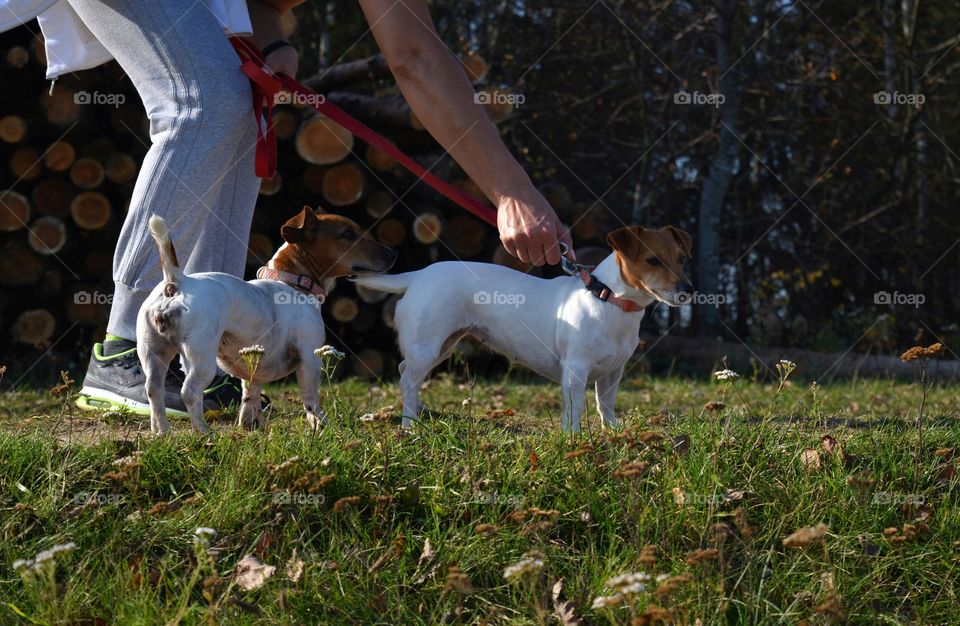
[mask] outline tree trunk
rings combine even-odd
[[[736,0],[731,0],[718,5],[716,25],[718,71],[720,75],[719,88],[725,99],[721,107],[719,142],[709,173],[703,184],[698,211],[699,227],[697,243],[697,290],[702,293],[715,294],[720,291],[719,272],[719,223],[725,196],[731,182],[740,146],[737,127],[737,120],[741,104],[742,84],[739,78],[739,69],[731,69],[731,44],[732,22],[737,5]],[[715,307],[699,307],[698,333],[702,336],[714,336],[719,330],[719,309]]]

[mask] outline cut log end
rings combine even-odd
[[[107,159],[105,167],[105,176],[112,182],[118,184],[123,184],[128,183],[134,180],[137,174],[138,169],[136,161],[130,155],[123,153],[119,153],[111,156]]]
[[[339,297],[334,300],[330,307],[331,314],[332,318],[341,323],[348,323],[354,320],[357,316],[359,312],[359,307],[354,299],[347,297]]]
[[[428,245],[435,243],[440,237],[442,230],[442,223],[439,217],[434,213],[427,212],[417,216],[413,224],[412,231],[415,239],[421,244]]]
[[[6,61],[9,66],[19,69],[24,67],[29,63],[30,57],[28,50],[21,46],[12,46],[7,52],[6,57]]]
[[[0,284],[12,287],[30,285],[39,281],[43,274],[44,266],[42,258],[32,251],[26,242],[21,240],[9,240],[0,249]]]
[[[33,205],[39,214],[63,218],[68,216],[70,205],[75,195],[73,186],[67,181],[55,178],[38,181],[32,192]]]
[[[324,174],[322,185],[322,195],[332,206],[348,206],[360,200],[364,191],[365,180],[362,172],[359,167],[351,163],[345,163],[331,168]]]
[[[43,163],[37,150],[31,147],[24,147],[15,151],[10,157],[9,164],[11,171],[16,178],[27,180],[35,179],[43,170]]]
[[[381,221],[378,225],[376,231],[376,238],[382,243],[390,247],[395,247],[400,245],[406,239],[406,229],[404,224],[398,219],[388,218]]]
[[[14,323],[11,331],[12,337],[16,342],[40,348],[48,346],[54,335],[56,324],[54,316],[47,309],[35,309],[25,311],[19,315]]]
[[[331,120],[322,115],[317,114],[309,118],[302,123],[296,135],[296,150],[300,157],[309,163],[322,165],[336,163],[342,160],[351,152],[354,142],[354,138],[352,134]]]
[[[62,249],[67,240],[67,233],[65,225],[58,217],[45,216],[36,220],[30,227],[28,242],[29,246],[36,252],[43,255],[54,255]]]
[[[8,190],[6,191],[0,191],[0,231],[7,232],[12,232],[24,228],[30,218],[31,208],[27,198],[16,192]]]
[[[387,172],[392,170],[397,165],[397,161],[390,155],[375,146],[372,145],[368,147],[366,154],[366,162],[373,170],[378,171]]]
[[[7,143],[18,143],[25,138],[27,131],[27,126],[25,122],[21,117],[14,115],[8,115],[0,118],[0,140]]]
[[[97,230],[104,227],[109,222],[111,214],[111,206],[109,200],[102,194],[98,192],[85,192],[76,196],[71,203],[70,212],[73,220],[78,226],[87,230]]]
[[[105,177],[105,173],[103,165],[97,160],[90,158],[83,158],[77,160],[70,169],[70,176],[71,180],[78,188],[87,190],[94,189],[102,183]]]
[[[444,230],[444,239],[450,246],[452,251],[460,257],[472,257],[480,254],[486,245],[487,237],[487,230],[485,225],[472,217],[464,215],[458,215],[450,220]]]
[[[57,172],[67,171],[74,164],[76,156],[76,152],[74,148],[70,143],[63,141],[58,141],[49,147],[44,157],[44,165],[52,171]]]

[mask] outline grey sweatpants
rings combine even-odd
[[[87,27],[117,60],[140,95],[150,121],[151,145],[143,161],[117,245],[113,266],[115,292],[106,332],[130,339],[135,338],[137,311],[148,294],[162,280],[158,253],[146,227],[151,213],[165,217],[182,267],[186,272],[217,271],[243,276],[251,219],[260,182],[254,173],[256,130],[252,109],[252,95],[248,80],[239,70],[239,60],[216,17],[198,0],[68,0]]]

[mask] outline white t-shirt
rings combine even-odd
[[[88,29],[66,0],[0,0],[0,33],[25,23],[36,17],[43,33],[48,64],[46,77],[52,81],[62,74],[91,68],[113,59],[111,55]],[[220,23],[228,36],[248,36],[253,32],[245,0],[201,0]]]

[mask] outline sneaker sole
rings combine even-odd
[[[96,411],[103,411],[121,409],[125,409],[135,414],[149,416],[151,412],[149,404],[144,403],[129,399],[110,391],[87,386],[83,386],[75,405],[82,409]],[[166,412],[167,416],[189,417],[189,413],[167,407]],[[221,410],[209,409],[204,412],[204,417],[216,417],[220,415]]]

